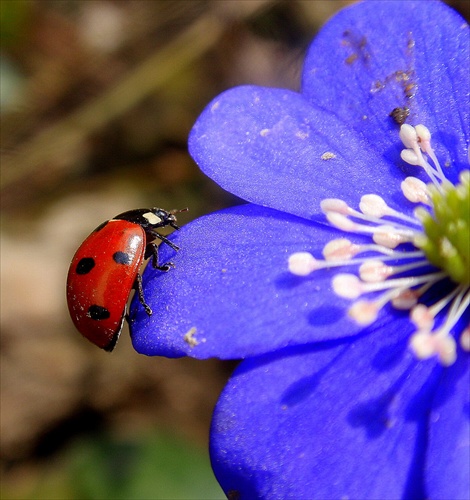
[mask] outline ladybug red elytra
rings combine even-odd
[[[158,233],[157,229],[167,226],[177,229],[175,214],[184,210],[167,211],[157,208],[132,210],[122,213],[98,226],[85,240],[74,255],[69,270],[67,280],[67,301],[70,314],[75,325],[82,335],[99,347],[107,351],[113,351],[119,337],[126,314],[126,306],[132,289],[136,289],[139,299],[148,315],[152,315],[152,310],[145,301],[140,272],[140,267],[144,259],[152,258],[153,267],[166,272],[174,265],[170,262],[160,265],[158,261],[158,248],[154,240],[159,239],[176,251],[180,249],[164,236]]]

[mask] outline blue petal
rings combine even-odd
[[[312,44],[304,65],[303,93],[311,102],[330,110],[373,143],[373,147],[384,152],[392,145],[393,137],[391,133],[397,127],[388,115],[396,107],[409,107],[410,115],[407,121],[413,124],[423,123],[431,130],[436,144],[441,144],[436,150],[445,163],[458,167],[447,172],[451,181],[456,182],[456,172],[468,166],[467,154],[470,122],[469,113],[470,73],[469,69],[470,37],[467,23],[454,11],[443,3],[431,1],[386,1],[374,2],[370,1],[354,5],[339,12],[321,31]]]
[[[165,245],[160,246],[161,262],[172,260],[176,267],[165,274],[147,265],[143,278],[145,296],[154,313],[148,318],[135,296],[130,308],[131,332],[134,347],[139,353],[172,357],[188,355],[200,358],[215,356],[222,358],[237,358],[263,353],[286,346],[302,344],[317,340],[336,338],[354,334],[361,329],[344,314],[351,302],[337,297],[331,289],[332,271],[319,271],[306,278],[296,277],[287,271],[288,255],[297,251],[311,251],[321,259],[321,249],[328,237],[334,236],[334,230],[286,214],[254,205],[244,205],[196,219],[171,237],[182,249],[176,253]],[[373,327],[393,320],[398,328],[406,328],[408,321],[405,315],[391,316],[385,314]],[[193,347],[187,335],[199,342]]]
[[[228,383],[216,407],[211,432],[211,452],[213,469],[225,492],[240,500],[256,498],[265,499],[324,499],[329,498],[394,499],[428,498],[425,488],[425,460],[429,410],[438,378],[434,361],[424,363],[415,361],[407,350],[407,337],[398,330],[383,330],[345,342],[337,341],[292,349],[243,361]]]
[[[395,199],[400,187],[396,181],[407,175],[424,175],[415,167],[406,166],[399,156],[398,126],[389,115],[395,107],[408,107],[410,111],[409,123],[423,123],[430,128],[438,156],[445,165],[448,178],[455,183],[459,171],[468,167],[469,107],[470,80],[469,63],[469,27],[454,11],[437,2],[381,2],[364,2],[342,11],[330,21],[313,44],[307,57],[303,79],[303,95],[286,90],[257,87],[243,87],[230,90],[215,99],[200,116],[191,133],[189,141],[190,152],[204,172],[229,191],[246,200],[307,218],[318,212],[319,201],[325,197],[340,196],[355,206],[361,193],[377,192],[398,208],[403,198]],[[326,161],[324,153],[333,153],[334,158]]]
[[[299,94],[286,90],[247,86],[229,90],[215,99],[198,118],[189,138],[189,148],[192,155],[203,171],[225,189],[246,200],[310,219],[320,212],[320,200],[330,197],[340,197],[357,206],[362,195],[371,192],[378,192],[390,198],[400,189],[398,180],[403,174],[383,157],[384,151],[377,152],[367,140],[362,140],[348,125],[331,114],[310,104]],[[391,155],[398,161],[399,156],[398,137],[395,133],[396,147]]]
[[[468,359],[468,354],[461,351],[457,362],[451,367],[444,371],[433,405],[433,410],[430,416],[429,449],[427,483],[430,498],[470,499],[470,400],[470,379]]]

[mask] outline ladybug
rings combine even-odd
[[[132,210],[122,213],[98,226],[85,240],[74,255],[69,270],[67,280],[67,303],[72,320],[81,334],[96,345],[107,351],[112,351],[117,343],[126,315],[126,306],[132,289],[136,290],[140,301],[149,317],[153,312],[145,301],[140,270],[143,260],[152,257],[153,268],[166,272],[174,265],[170,262],[160,265],[158,261],[158,246],[152,241],[159,239],[176,251],[180,248],[156,230],[168,226],[178,230],[175,213],[183,210],[166,211],[158,208]]]

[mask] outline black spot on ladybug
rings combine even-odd
[[[104,307],[97,305],[93,305],[88,308],[88,312],[87,314],[91,319],[96,320],[104,320],[109,318],[110,314],[109,310]]]
[[[116,263],[124,265],[128,265],[131,263],[131,259],[129,255],[126,252],[118,251],[113,254],[113,259]]]
[[[105,221],[99,225],[94,231],[94,232],[98,232],[104,228],[108,223],[110,221]]]
[[[76,273],[80,275],[83,275],[89,273],[95,266],[95,262],[93,258],[89,257],[86,257],[81,259],[78,263],[76,267]]]

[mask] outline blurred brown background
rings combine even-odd
[[[102,221],[128,209],[144,206],[191,209],[179,217],[181,223],[238,201],[202,175],[186,151],[187,133],[204,106],[223,89],[246,83],[298,89],[303,53],[321,24],[349,1],[191,0],[40,0],[1,0],[1,12],[1,354],[1,466],[2,498],[219,498],[223,496],[211,474],[206,449],[212,408],[234,364],[213,361],[175,360],[138,356],[132,349],[126,327],[115,351],[111,355],[94,348],[73,329],[65,303],[65,279],[71,256],[86,235]],[[449,2],[468,18],[467,2]]]

